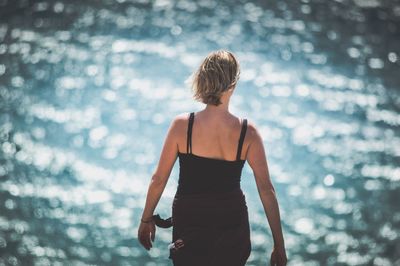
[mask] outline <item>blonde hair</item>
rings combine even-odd
[[[220,100],[222,93],[232,87],[235,87],[239,79],[240,73],[240,66],[234,54],[226,50],[217,50],[219,51],[214,51],[208,54],[201,64],[196,72],[192,76],[192,81],[191,86],[193,93],[193,98],[196,100],[206,104],[212,104],[217,106],[223,103]]]

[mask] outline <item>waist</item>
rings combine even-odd
[[[173,202],[172,213],[174,225],[183,224],[181,225],[204,226],[219,226],[223,225],[227,226],[232,225],[236,225],[245,222],[248,216],[245,196],[243,192],[240,188],[235,188],[237,189],[222,193],[202,193],[183,195],[175,195]]]
[[[181,180],[178,185],[176,195],[180,197],[186,195],[184,196],[198,195],[199,198],[202,195],[211,196],[213,197],[217,195],[222,194],[228,193],[239,190],[241,188],[240,184],[240,180],[235,180],[233,179],[229,180],[225,180],[221,179],[221,180],[216,179],[212,181],[211,180],[203,179],[198,178],[197,180]]]
[[[206,191],[195,193],[179,193],[178,189],[177,192],[174,197],[174,200],[189,201],[197,201],[199,200],[210,201],[227,199],[240,198],[245,197],[243,192],[239,185],[238,187],[225,191],[216,191],[218,192],[212,191]]]

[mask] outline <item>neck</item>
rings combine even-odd
[[[209,104],[208,103],[204,109],[204,112],[213,114],[213,116],[220,116],[220,115],[224,116],[231,113],[229,111],[229,106],[230,98],[231,94],[228,92],[232,92],[230,90],[227,92],[223,93],[220,99],[221,100],[221,104],[217,106],[215,105]]]
[[[209,112],[214,114],[215,115],[227,115],[225,114],[229,113],[229,105],[224,103],[221,104],[217,106],[209,104],[208,103],[204,109],[204,110],[207,114]]]

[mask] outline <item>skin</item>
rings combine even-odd
[[[193,125],[192,138],[192,153],[200,156],[228,160],[235,160],[241,125],[241,120],[229,112],[229,102],[235,88],[233,87],[223,93],[221,97],[222,104],[218,106],[207,104],[203,110],[195,114],[195,121]],[[280,219],[280,213],[277,199],[274,187],[270,179],[267,160],[262,138],[260,133],[253,122],[248,121],[248,126],[242,149],[241,159],[245,158],[253,171],[258,192],[265,211],[268,222],[272,232],[274,244],[270,259],[270,265],[286,265],[287,261]],[[186,139],[188,119],[188,115],[185,113],[175,117],[170,126],[163,146],[158,165],[151,179],[148,189],[145,207],[141,218],[146,221],[152,216],[167,183],[169,177],[178,155],[178,151],[182,153],[186,153]],[[155,239],[156,226],[152,220],[148,223],[141,222],[138,231],[138,238],[141,244],[148,250],[152,247],[152,243]],[[217,128],[211,132],[209,128]]]

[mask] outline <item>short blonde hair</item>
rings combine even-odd
[[[226,50],[217,50],[208,54],[201,64],[198,69],[193,75],[191,87],[193,92],[193,98],[196,100],[206,104],[218,105],[222,104],[220,98],[222,93],[232,87],[235,87],[239,79],[240,73],[240,66],[234,54]]]

